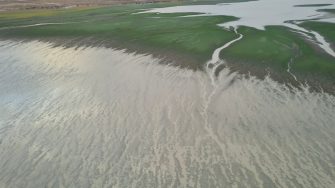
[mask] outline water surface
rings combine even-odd
[[[237,28],[241,26],[245,26],[262,30],[264,30],[266,26],[282,26],[287,27],[295,31],[300,33],[305,37],[312,41],[330,55],[335,58],[335,51],[323,36],[318,33],[299,26],[299,23],[306,21],[313,21],[335,23],[335,14],[328,13],[324,10],[335,10],[335,4],[334,0],[318,0],[317,2],[314,0],[259,0],[255,1],[246,1],[231,3],[223,3],[212,5],[192,5],[157,8],[146,11],[142,13],[203,13],[195,16],[218,16],[216,15],[233,16],[239,19],[237,20],[219,24],[226,29],[233,28]]]
[[[224,69],[217,78],[211,80],[210,72],[193,71],[159,64],[159,60],[153,58],[149,55],[129,54],[124,51],[102,48],[71,48],[53,47],[52,44],[34,41],[28,42],[0,41],[0,187],[26,188],[47,187],[242,187],[320,187],[331,188],[335,186],[335,97],[324,93],[314,93],[305,88],[301,90],[293,90],[270,79],[260,80],[252,77],[246,78]]]

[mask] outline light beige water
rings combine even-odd
[[[258,187],[318,187],[335,188],[335,97],[322,93],[310,93],[308,89],[292,91],[268,78],[264,80],[243,77],[224,69],[215,81],[205,72],[197,72],[159,64],[159,60],[147,55],[128,54],[123,51],[103,48],[71,48],[53,47],[49,43],[1,41],[0,49],[0,188],[72,187]]]

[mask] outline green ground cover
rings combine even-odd
[[[220,28],[217,24],[237,19],[233,17],[223,16],[181,17],[190,14],[136,14],[144,9],[169,6],[182,5],[182,3],[135,4],[98,8],[59,10],[4,13],[0,14],[0,28],[16,26],[52,22],[71,24],[55,25],[48,25],[33,27],[4,29],[0,30],[0,37],[7,38],[15,38],[19,37],[36,39],[57,37],[66,38],[81,37],[85,38],[90,37],[106,42],[119,42],[125,48],[138,45],[149,51],[156,48],[162,52],[167,51],[181,55],[193,56],[195,60],[189,63],[200,67],[208,60],[215,49],[236,37],[235,33]],[[306,41],[302,36],[292,32],[286,27],[271,26],[264,31],[246,27],[239,28],[239,32],[243,34],[244,38],[224,51],[222,57],[228,60],[242,62],[261,67],[272,67],[280,72],[285,72],[289,61],[293,58],[292,69],[294,73],[325,75],[335,78],[335,60],[310,42]],[[300,26],[319,32],[331,43],[335,45],[335,24],[312,22],[305,22]]]
[[[309,29],[317,32],[323,36],[326,37],[327,40],[334,45],[335,43],[335,24],[330,23],[318,22],[304,22],[306,23],[302,23],[301,26],[307,29]]]
[[[286,71],[288,67],[288,63],[292,58],[293,60],[291,67],[292,72],[320,74],[327,76],[335,77],[335,59],[313,45],[309,43],[299,35],[290,31],[288,28],[277,26],[268,26],[265,31],[244,27],[240,28],[240,32],[245,36],[243,40],[239,41],[238,44],[234,45],[229,48],[225,49],[223,58],[236,60],[236,61],[255,64],[257,66],[270,67],[280,71]],[[307,25],[313,25],[317,24],[316,28],[320,28],[320,33],[325,32],[325,36],[331,35],[332,31],[331,30],[332,24],[318,23],[314,22],[312,23],[308,22]],[[335,41],[333,36],[328,38],[330,40]]]
[[[235,37],[234,33],[222,29],[217,24],[236,19],[232,17],[224,17],[220,16],[214,17],[181,17],[190,14],[135,14],[143,9],[160,6],[164,6],[164,4],[149,4],[145,5],[127,5],[78,11],[71,11],[46,17],[44,16],[38,16],[28,19],[17,19],[14,15],[14,19],[0,19],[0,23],[1,27],[39,23],[48,23],[52,22],[63,23],[69,22],[72,24],[56,25],[46,25],[44,26],[10,29],[0,31],[0,35],[7,37],[21,37],[36,38],[59,37],[95,37],[99,39],[115,41],[115,40],[122,41],[128,45],[141,44],[145,47],[164,49],[178,53],[197,56],[198,62],[205,61],[210,57],[213,50]]]

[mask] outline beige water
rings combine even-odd
[[[292,90],[267,78],[263,80],[243,77],[224,69],[219,76],[213,80],[209,72],[194,72],[190,70],[159,64],[159,60],[147,55],[128,54],[121,50],[98,48],[71,48],[53,47],[49,43],[1,41],[0,49],[0,187],[20,188],[55,187],[305,187],[335,188],[335,97],[322,93],[310,93],[307,88],[303,90]]]

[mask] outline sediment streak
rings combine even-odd
[[[300,26],[293,22],[294,23],[285,23],[284,25],[289,28],[301,34],[309,40],[313,42],[326,52],[328,54],[331,56],[335,57],[335,52],[331,47],[331,46],[326,40],[323,36],[318,33],[314,31],[308,30]],[[287,72],[297,81],[298,81],[296,76],[291,72],[291,64],[292,64],[294,59],[292,57],[288,63]]]
[[[295,30],[303,35],[308,39],[314,42],[322,49],[328,54],[334,57],[335,57],[335,52],[331,47],[330,43],[328,43],[324,37],[318,33],[314,31],[308,30],[304,28],[297,25],[298,24],[289,23],[285,23],[284,26],[288,27],[291,29]]]
[[[225,64],[224,60],[220,59],[220,55],[221,51],[227,48],[236,42],[242,39],[243,35],[240,33],[238,33],[237,28],[232,29],[239,36],[235,39],[234,39],[220,47],[215,50],[212,55],[212,59],[206,63],[206,71],[210,79],[211,85],[212,87],[210,92],[207,96],[207,94],[205,91],[204,100],[205,98],[203,113],[205,124],[204,128],[205,128],[207,132],[214,141],[220,146],[220,147],[222,151],[223,147],[221,143],[211,128],[211,126],[209,122],[208,111],[209,105],[211,104],[213,96],[214,96],[217,91],[218,87],[218,85],[216,79],[216,72],[220,66],[224,65]]]
[[[291,64],[292,64],[294,59],[292,57],[288,63],[287,72],[296,80],[294,81],[298,81],[296,76],[291,72]]]
[[[224,64],[224,61],[220,59],[220,53],[223,49],[227,48],[234,43],[242,39],[243,37],[243,35],[237,32],[237,28],[234,28],[234,31],[238,36],[239,37],[227,43],[221,47],[217,48],[213,53],[212,55],[212,59],[211,60],[207,62],[206,67],[206,71],[209,75],[211,80],[212,85],[215,86],[215,73],[217,69],[219,66]]]

